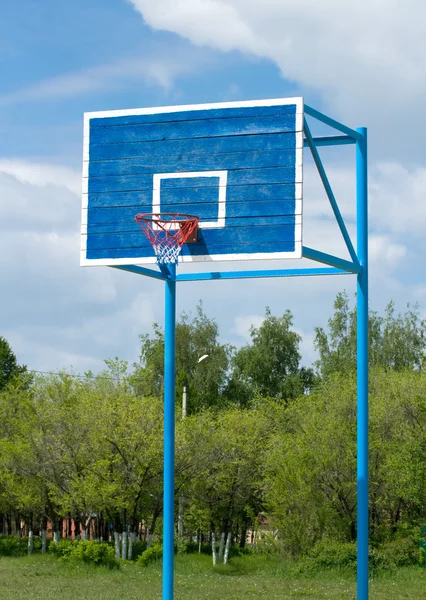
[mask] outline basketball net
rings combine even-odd
[[[157,264],[177,264],[179,253],[184,243],[197,227],[199,221],[199,217],[190,215],[166,213],[160,214],[140,214],[136,215],[135,219],[139,224],[142,230],[152,245],[157,259]]]

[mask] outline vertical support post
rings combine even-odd
[[[368,600],[369,591],[368,586],[369,575],[368,566],[369,495],[368,486],[368,354],[369,350],[368,333],[368,186],[367,163],[367,128],[358,128],[357,131],[363,138],[357,141],[356,152],[357,222],[357,252],[361,270],[357,277],[357,562],[357,600]]]
[[[176,283],[175,279],[176,269],[175,265],[169,265],[170,278],[165,281],[165,332],[164,355],[164,468],[163,511],[163,577],[162,582],[163,600],[173,600],[174,594],[174,462],[175,440],[175,337],[176,315]]]

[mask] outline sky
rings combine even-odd
[[[163,323],[163,286],[160,282],[105,267],[79,267],[83,112],[90,111],[281,97],[304,96],[306,103],[354,128],[367,125],[369,134],[370,250],[370,306],[380,312],[391,298],[402,311],[408,303],[417,304],[426,317],[426,276],[424,262],[426,247],[426,185],[424,100],[426,89],[426,4],[421,0],[361,0],[351,3],[338,0],[148,0],[73,0],[19,0],[3,4],[0,25],[0,202],[0,334],[9,340],[20,362],[40,372],[71,368],[75,373],[102,370],[105,359],[117,356],[132,363],[139,359],[139,335],[151,331],[153,322]],[[186,283],[178,286],[178,312],[191,312],[202,299],[206,314],[218,322],[221,339],[238,347],[248,341],[250,325],[260,326],[267,305],[276,316],[291,309],[296,330],[302,335],[303,363],[315,361],[314,327],[326,325],[337,293],[344,290],[354,298],[356,277],[333,277]],[[304,187],[304,245],[348,257],[316,171],[305,152]],[[355,242],[355,204],[354,147],[341,147],[320,152],[350,233]],[[261,264],[266,268],[296,266],[288,263]],[[234,268],[251,268],[253,264],[239,265]]]

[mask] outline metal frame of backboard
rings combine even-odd
[[[368,600],[368,295],[368,185],[367,162],[367,128],[352,129],[304,104],[304,114],[338,131],[338,135],[313,137],[305,116],[303,145],[310,150],[351,259],[347,260],[303,246],[302,257],[327,265],[322,267],[291,269],[224,271],[176,274],[176,265],[161,266],[159,270],[130,264],[115,265],[114,268],[160,280],[165,283],[165,338],[164,361],[164,439],[163,576],[162,584],[163,600],[173,600],[174,594],[174,463],[175,441],[175,338],[176,316],[176,284],[182,282],[237,279],[355,274],[357,278],[357,579],[357,600]],[[357,250],[353,245],[318,151],[320,147],[356,145],[356,198]]]

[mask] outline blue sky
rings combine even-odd
[[[33,369],[52,370],[72,366],[77,371],[102,368],[102,359],[116,355],[134,362],[138,357],[138,334],[149,331],[153,320],[162,322],[162,284],[105,268],[79,268],[80,191],[83,111],[303,95],[309,104],[353,126],[368,125],[370,142],[371,307],[380,310],[393,297],[401,310],[407,302],[418,302],[423,315],[426,310],[425,254],[426,196],[423,101],[425,91],[426,7],[420,0],[384,4],[382,0],[362,1],[352,5],[333,0],[316,3],[311,0],[101,0],[67,2],[27,0],[4,4],[0,26],[0,57],[2,73],[0,84],[0,271],[2,275],[0,333],[10,340],[20,360]],[[180,286],[178,310],[191,310],[202,297],[207,313],[218,320],[222,338],[237,345],[245,342],[250,323],[259,324],[267,304],[277,315],[289,307],[303,339],[304,362],[313,360],[313,327],[326,324],[337,290],[356,291],[354,278],[336,278],[234,282]],[[316,175],[308,161],[305,171],[304,205],[306,220],[304,231],[306,245],[346,255]],[[354,194],[353,151],[345,149],[322,154],[350,230],[354,234]]]

